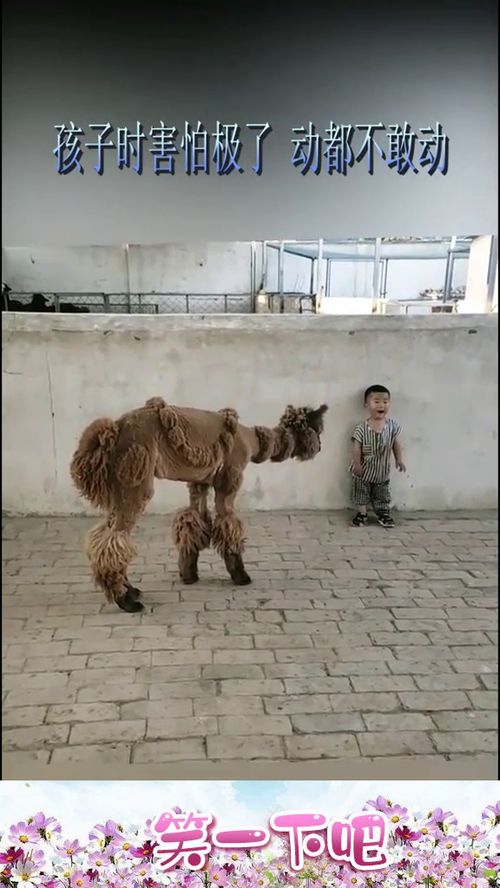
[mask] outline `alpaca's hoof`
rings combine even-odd
[[[196,573],[190,573],[185,575],[181,574],[180,577],[184,584],[189,585],[197,583],[199,580],[199,575]]]
[[[232,553],[226,553],[225,560],[226,567],[232,580],[235,585],[241,586],[250,584],[252,582],[244,567],[244,564],[241,555]]]
[[[246,585],[251,584],[252,581],[250,576],[245,572],[247,571],[242,571],[232,577],[232,579],[235,585],[242,586]]]
[[[144,606],[135,596],[128,591],[127,590],[127,594],[121,598],[116,601],[120,609],[124,610],[126,612],[133,613],[140,612],[144,610]]]
[[[132,598],[136,600],[142,595],[142,591],[138,588],[133,586],[126,578],[124,582],[125,588],[125,595]]]

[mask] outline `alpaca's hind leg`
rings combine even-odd
[[[222,473],[215,483],[215,497],[216,517],[213,534],[213,543],[216,550],[223,558],[227,569],[235,585],[246,585],[251,583],[251,579],[245,569],[243,560],[244,542],[243,526],[241,521],[234,511],[234,500],[242,482],[242,474],[233,469]]]
[[[127,596],[137,600],[141,597],[142,591],[138,588],[133,586],[130,582],[127,575],[125,575],[124,581],[125,589],[126,587]],[[117,516],[115,510],[113,510],[108,517],[107,522],[108,527],[114,528],[116,521]]]
[[[133,528],[152,494],[152,489],[148,482],[128,492],[120,504],[110,515],[108,520],[97,526],[88,534],[87,551],[95,581],[103,590],[108,601],[114,602],[123,610],[129,612],[138,612],[143,610],[143,605],[138,601],[139,591],[134,588],[127,579],[127,569],[136,552],[130,537]]]
[[[207,502],[209,485],[200,483],[189,483],[188,487],[190,499],[189,507],[178,512],[174,520],[173,531],[174,542],[178,550],[179,555],[178,560],[179,573],[183,583],[190,584],[198,582],[198,561],[200,551],[210,546],[212,524]]]

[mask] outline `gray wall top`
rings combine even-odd
[[[42,332],[47,331],[93,333],[145,333],[151,336],[160,336],[171,332],[221,330],[264,334],[288,330],[292,332],[316,330],[323,333],[330,331],[344,332],[399,331],[417,330],[434,331],[469,329],[496,329],[498,325],[498,315],[451,315],[439,314],[424,316],[328,316],[278,315],[280,316],[238,314],[230,315],[124,315],[84,314],[80,315],[60,314],[42,314],[27,312],[6,312],[1,315],[4,332]]]

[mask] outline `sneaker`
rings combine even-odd
[[[352,524],[353,526],[358,527],[365,526],[367,523],[367,515],[362,513],[358,512],[354,518],[353,517]]]
[[[378,523],[382,526],[387,528],[391,528],[395,526],[395,523],[389,512],[385,512],[381,513],[378,513],[377,516]]]

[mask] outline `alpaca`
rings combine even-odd
[[[243,563],[244,541],[243,526],[234,509],[235,498],[242,484],[244,470],[248,463],[281,462],[289,458],[308,461],[320,451],[326,404],[316,409],[287,407],[276,427],[243,426],[234,410],[227,408],[216,412],[168,405],[161,397],[148,399],[144,406],[126,413],[116,421],[106,418],[95,419],[83,432],[71,462],[70,473],[77,490],[89,502],[107,513],[107,519],[92,529],[87,538],[87,552],[96,584],[104,591],[106,599],[128,612],[141,611],[140,592],[128,580],[127,569],[135,553],[130,537],[133,527],[153,495],[155,478],[185,482],[189,488],[189,506],[176,514],[173,525],[173,537],[178,553],[178,567],[181,580],[187,584],[198,582],[198,554],[212,544],[221,557],[234,584],[245,585],[251,582]],[[211,487],[215,494],[215,517],[213,521],[206,501]]]

